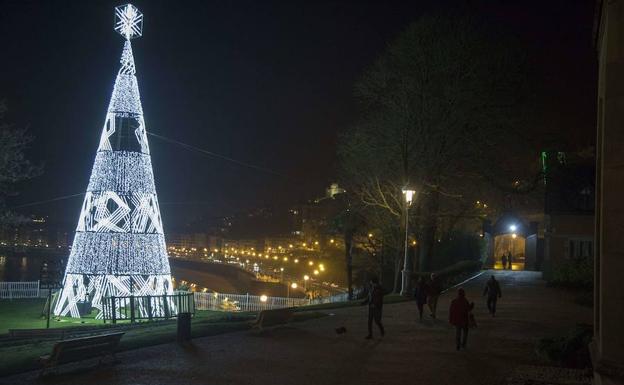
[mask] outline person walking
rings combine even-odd
[[[499,283],[493,274],[489,280],[488,280],[484,289],[483,296],[487,296],[487,307],[489,312],[492,317],[495,317],[496,310],[497,300],[502,297],[502,294]]]
[[[502,265],[502,269],[506,269],[507,267],[507,255],[504,253],[501,258]]]
[[[431,279],[427,291],[427,303],[430,310],[431,314],[430,314],[433,319],[436,319],[437,304],[441,291],[441,286],[438,278],[436,274],[432,273],[430,277]]]
[[[511,270],[512,270],[512,260],[513,258],[511,250],[510,252],[509,250],[507,258],[508,264],[508,269]]]
[[[383,304],[383,289],[379,284],[379,280],[375,277],[370,280],[367,298],[360,304],[364,305],[368,305],[368,334],[365,339],[373,339],[372,326],[373,321],[376,323],[380,330],[381,337],[385,336],[385,331],[381,321]]]
[[[424,305],[427,301],[427,296],[428,290],[427,285],[424,279],[420,277],[417,282],[415,288],[414,296],[419,313],[419,320],[422,321],[423,317],[423,311]]]
[[[456,348],[458,351],[462,348],[466,348],[468,331],[469,327],[470,313],[474,307],[474,303],[469,303],[466,297],[464,288],[458,288],[457,297],[452,300],[449,310],[449,323],[456,327],[456,335],[455,339],[456,343]]]

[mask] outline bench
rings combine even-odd
[[[280,308],[282,309],[264,310],[260,311],[255,321],[251,326],[256,327],[261,330],[265,327],[273,326],[287,323],[293,318],[294,308]]]
[[[48,370],[52,369],[56,370],[60,364],[92,358],[100,357],[100,364],[105,356],[111,356],[114,360],[115,356],[115,351],[121,338],[125,334],[122,332],[105,334],[94,336],[71,339],[58,342],[53,346],[52,353],[48,355],[41,356],[39,360],[43,366],[40,375],[45,375]]]
[[[0,338],[0,341],[5,340],[17,341],[24,340],[63,340],[69,338],[74,338],[96,334],[102,334],[104,328],[100,326],[73,326],[71,327],[54,328],[44,329],[9,329],[8,334]]]
[[[65,336],[66,330],[59,328],[55,328],[51,329],[9,329],[9,337],[16,339],[63,339]]]

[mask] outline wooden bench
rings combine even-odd
[[[255,321],[251,326],[256,327],[261,330],[265,327],[273,326],[287,323],[293,318],[294,308],[280,308],[282,309],[264,310],[260,311]]]
[[[96,334],[101,334],[105,332],[105,328],[98,326],[72,326],[68,327],[43,329],[10,329],[4,339],[13,340],[63,340],[67,338],[74,338]]]
[[[40,375],[45,375],[48,370],[52,369],[56,370],[60,364],[92,358],[100,357],[100,364],[105,356],[111,356],[114,360],[115,356],[115,351],[124,332],[118,332],[94,336],[71,339],[58,342],[53,346],[52,353],[48,355],[41,356],[39,360],[43,366]]]
[[[67,331],[61,328],[53,328],[51,329],[9,329],[9,336],[14,339],[63,339]]]

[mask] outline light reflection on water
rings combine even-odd
[[[67,258],[56,255],[50,255],[40,254],[28,255],[28,253],[22,253],[6,252],[0,251],[0,281],[35,281],[39,279],[41,268],[44,262],[51,264],[59,263]]]

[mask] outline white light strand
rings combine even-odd
[[[98,318],[103,317],[103,297],[146,296],[160,296],[173,293],[165,241],[152,168],[132,49],[129,39],[141,35],[143,16],[133,5],[117,6],[115,30],[126,38],[120,62],[121,67],[116,78],[97,153],[83,204],[66,270],[63,289],[54,309],[56,315],[79,317],[78,303],[89,300],[92,306],[100,310]],[[164,315],[165,309],[175,314],[175,308],[169,300],[154,300],[148,305],[139,302],[139,313],[146,315],[149,308],[154,316]],[[124,314],[116,313],[118,319]]]
[[[116,151],[99,151],[96,156],[87,191],[116,191],[122,194],[126,194],[130,192],[137,192],[155,194],[154,179],[150,156],[136,152]]]
[[[138,9],[131,4],[115,7],[115,25],[114,30],[123,36],[128,40],[133,38],[142,36],[143,15]]]
[[[116,79],[110,103],[108,109],[109,113],[143,115],[143,114],[138,87],[138,83],[135,75],[119,74]]]
[[[105,274],[142,275],[171,274],[166,253],[164,235],[158,234],[95,233],[77,232],[75,238],[66,270],[67,273],[86,274],[92,275]]]
[[[161,297],[172,292],[172,284],[170,275],[129,276],[107,275],[86,276],[81,274],[67,274],[65,279],[67,288],[71,286],[72,290],[63,289],[61,296],[54,309],[56,315],[80,318],[78,303],[90,299],[92,307],[100,310],[95,318],[101,319],[105,314],[107,319],[112,319],[112,314],[107,314],[103,312],[110,312],[111,307],[104,308],[103,297],[116,297],[115,315],[116,319],[122,319],[126,316],[118,310],[128,305],[128,299],[118,297],[139,296],[151,296],[148,306],[144,301],[136,301],[139,313],[144,318],[150,317],[163,317],[166,312],[164,307],[168,307],[170,314],[175,314],[176,310],[174,302],[170,299]]]
[[[87,191],[83,205],[76,232],[113,232],[145,234],[157,233],[162,235],[163,231],[156,194],[134,193],[127,195],[120,195],[113,191],[93,192]]]

